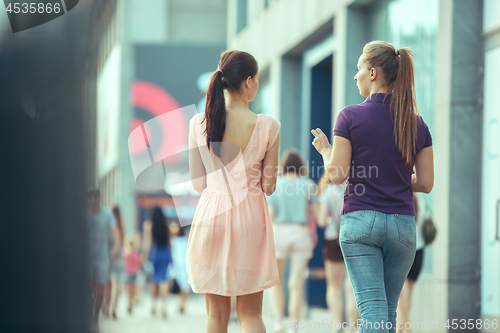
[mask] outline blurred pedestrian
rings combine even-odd
[[[166,219],[160,207],[155,207],[152,212],[151,219],[144,222],[143,229],[143,261],[148,260],[152,265],[153,271],[149,278],[149,282],[151,295],[151,314],[156,316],[156,305],[159,297],[161,301],[161,314],[163,318],[167,318],[167,298],[169,291],[169,287],[167,279],[167,273],[168,267],[171,261],[171,254],[169,232]]]
[[[110,234],[109,240],[110,266],[110,272],[107,285],[106,284],[103,307],[103,313],[105,317],[109,317],[110,312],[113,319],[117,319],[116,311],[118,300],[122,289],[124,274],[125,276],[125,269],[122,254],[122,246],[119,250],[118,257],[114,261],[111,256],[114,246],[114,237]],[[119,208],[118,206],[114,206],[112,210],[120,236],[120,243],[124,245],[124,229]]]
[[[207,100],[205,112],[194,116],[190,121],[189,131],[190,169],[193,188],[199,193],[204,191],[198,203],[190,231],[186,259],[189,282],[195,293],[205,293],[207,316],[206,332],[226,333],[230,315],[230,296],[236,296],[236,309],[242,332],[265,332],[262,316],[263,291],[279,282],[272,229],[265,194],[270,195],[275,188],[278,157],[280,124],[270,116],[254,113],[247,107],[257,93],[259,76],[257,62],[253,56],[246,52],[231,50],[222,52],[218,70],[213,73],[207,91]]]
[[[380,41],[374,41],[365,45],[357,65],[358,71],[354,78],[361,95],[368,98],[363,103],[346,107],[338,113],[334,128],[333,149],[326,135],[318,128],[311,131],[315,138],[312,144],[323,157],[326,171],[334,184],[339,185],[348,179],[342,210],[340,237],[340,244],[354,292],[362,323],[360,332],[396,332],[396,309],[401,290],[414,258],[416,237],[413,192],[430,192],[434,182],[432,139],[428,127],[418,113],[414,91],[414,66],[412,58],[414,52],[408,48],[397,49],[391,44]]]
[[[153,268],[151,263],[146,259],[144,262],[141,254],[140,268],[137,274],[135,289],[134,305],[137,306],[143,302],[146,297],[148,293],[149,286],[148,281],[149,277],[153,274]],[[136,237],[137,244],[141,244],[141,238],[140,234],[137,234]],[[142,244],[140,247],[142,253]]]
[[[275,332],[280,332],[284,330],[285,298],[283,282],[286,262],[290,257],[290,270],[288,278],[288,289],[289,293],[288,312],[290,320],[300,321],[304,300],[304,281],[308,263],[313,254],[313,241],[310,233],[308,211],[313,202],[316,191],[316,187],[313,181],[307,177],[308,172],[300,152],[295,149],[287,149],[281,156],[280,174],[277,180],[276,191],[267,199],[273,222],[275,244],[280,283],[270,290],[272,301],[275,323]]]
[[[129,314],[132,314],[133,309],[136,297],[136,288],[137,276],[139,272],[141,264],[140,261],[140,253],[136,235],[130,235],[126,238],[125,245],[123,251],[123,256],[125,264],[125,269],[127,274],[126,287],[128,299],[128,305],[127,310]]]
[[[169,224],[169,229],[171,237],[172,263],[172,268],[173,276],[179,287],[179,312],[184,315],[185,309],[186,301],[192,291],[191,287],[188,283],[188,278],[185,259],[187,250],[188,238],[185,234],[184,231],[179,222],[178,218],[174,218]]]
[[[424,255],[425,241],[423,231],[423,222],[427,214],[426,207],[423,200],[418,193],[414,193],[414,199],[416,226],[416,252],[414,260],[406,279],[400,295],[397,311],[397,321],[403,323],[398,325],[397,332],[400,333],[411,333],[411,330],[405,324],[410,321],[410,314],[413,292],[415,284],[420,274],[423,262]]]
[[[344,311],[345,310],[346,323],[356,322],[358,318],[358,312],[355,301],[352,286],[346,272],[344,260],[341,250],[339,240],[339,233],[343,198],[346,184],[336,185],[331,182],[326,172],[321,178],[318,185],[317,216],[318,226],[325,228],[324,234],[323,253],[326,281],[327,287],[326,296],[327,306],[331,313],[334,324],[343,323]],[[355,332],[355,327],[349,326],[350,333]],[[338,332],[343,331],[340,328]]]
[[[101,196],[98,187],[92,187],[88,189],[87,198],[88,207],[87,214],[87,218],[89,229],[91,276],[93,287],[93,307],[91,333],[99,332],[98,319],[103,300],[105,286],[107,282],[110,268],[110,258],[108,246],[108,242],[109,234],[112,233],[115,243],[111,255],[111,259],[115,260],[118,256],[121,245],[120,233],[113,215],[110,209],[106,207],[101,207]]]

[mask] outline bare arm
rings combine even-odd
[[[316,202],[315,202],[313,203],[312,204],[312,209],[314,216],[314,217],[317,222],[320,218],[319,217],[319,209],[320,203]],[[318,223],[319,225],[319,222]]]
[[[328,224],[329,216],[329,210],[327,205],[323,203],[318,203],[317,206],[317,222],[319,227],[323,228]]]
[[[315,136],[313,143],[313,145],[323,157],[326,172],[328,173],[331,181],[336,185],[341,185],[347,178],[349,174],[352,155],[352,148],[350,140],[339,136],[334,136],[333,147],[331,147],[325,134],[319,128],[310,132]]]
[[[206,171],[199,150],[195,141],[190,134],[189,136],[189,166],[192,184],[194,189],[200,194],[207,186],[206,179]]]
[[[151,233],[151,228],[152,226],[150,221],[146,220],[143,225],[143,236],[141,254],[141,263],[144,263],[147,259],[149,255],[149,250],[150,250],[152,234]]]
[[[262,189],[267,196],[271,195],[275,191],[276,185],[277,176],[278,168],[278,159],[280,138],[280,134],[278,134],[277,138],[273,145],[267,152],[263,160]]]
[[[113,260],[116,260],[119,254],[120,248],[122,247],[120,233],[118,227],[115,225],[114,224],[111,228],[112,233],[114,240],[114,246],[112,252],[112,256]]]
[[[412,175],[411,183],[411,187],[414,192],[419,192],[430,193],[433,187],[434,181],[433,154],[433,150],[431,146],[420,150],[416,157],[415,164],[415,174]]]

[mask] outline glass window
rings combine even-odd
[[[236,5],[237,16],[235,17],[237,18],[236,25],[237,29],[236,32],[237,34],[246,27],[247,23],[247,0],[237,0]]]
[[[271,115],[272,97],[272,88],[270,84],[269,77],[269,69],[264,69],[266,70],[260,71],[259,82],[259,89],[256,95],[254,100],[251,102],[249,106],[252,111],[256,113],[261,113]]]
[[[423,0],[419,1],[405,0],[394,0],[377,3],[370,8],[369,40],[386,40],[398,48],[406,46],[416,51],[415,66],[416,71],[415,84],[418,110],[429,126],[432,134],[434,127],[434,95],[436,42],[438,25],[439,0]]]
[[[416,52],[415,65],[415,87],[418,111],[429,127],[431,134],[434,133],[435,84],[435,62],[439,12],[439,0],[422,0],[418,1],[408,0],[385,0],[377,3],[370,7],[369,34],[370,40],[384,40],[392,44],[397,48],[408,47]],[[432,273],[431,259],[433,253],[429,247],[426,251],[426,259],[424,259],[423,272]],[[431,194],[421,196],[432,211],[433,195],[432,191]]]
[[[432,134],[434,127],[434,122],[435,62],[437,30],[438,30],[438,18],[439,0],[422,0],[417,2],[409,0],[398,0],[390,3],[388,12],[389,20],[389,42],[398,47],[408,46],[416,52],[415,65],[416,76],[415,79],[415,86],[417,101],[417,105],[420,113],[428,125]]]
[[[483,12],[484,10],[483,19],[483,32],[487,33],[496,29],[500,28],[500,1],[496,0],[485,0],[483,6]]]

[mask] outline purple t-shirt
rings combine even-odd
[[[410,165],[406,164],[395,143],[394,128],[390,113],[390,94],[384,99],[385,94],[379,93],[370,96],[361,104],[346,107],[338,114],[333,131],[334,136],[341,136],[351,141],[352,149],[351,171],[348,180],[341,214],[362,210],[373,210],[388,214],[415,215],[411,185],[411,180],[416,154],[412,155],[412,161]],[[419,115],[417,123],[418,124],[416,146],[417,153],[423,148],[432,146],[432,139],[428,127]]]

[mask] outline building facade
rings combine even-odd
[[[96,180],[102,187],[104,204],[111,206],[116,204],[121,208],[122,216],[128,232],[136,232],[146,216],[141,204],[153,202],[161,206],[173,201],[165,198],[165,191],[145,188],[137,185],[131,165],[129,141],[129,135],[134,128],[158,115],[136,101],[136,82],[146,83],[171,96],[171,104],[160,103],[161,113],[199,102],[202,89],[196,87],[196,79],[194,71],[200,70],[192,66],[208,57],[211,61],[212,67],[205,66],[204,71],[215,69],[219,56],[226,44],[226,0],[205,1],[201,0],[118,0],[116,6],[116,16],[109,34],[117,34],[109,43],[110,51],[105,59],[105,66],[109,67],[106,72],[101,73],[103,104],[102,112],[97,112],[100,123],[96,146]],[[109,97],[113,84],[118,88],[113,97]],[[172,86],[178,88],[178,93],[169,91]],[[204,57],[207,49],[210,56]],[[107,148],[108,155],[104,155]]]

